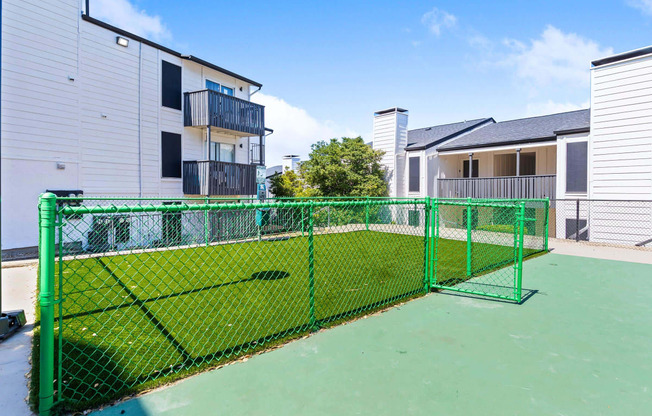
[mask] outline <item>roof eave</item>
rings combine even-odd
[[[563,135],[574,134],[590,132],[590,127],[583,127],[581,128],[570,129],[560,130],[554,131],[555,135],[560,136],[558,135]]]
[[[508,141],[496,142],[484,144],[478,144],[459,146],[447,148],[439,148],[437,152],[444,152],[462,150],[467,149],[484,148],[495,147],[520,144],[537,143],[549,141],[556,141],[556,136],[550,136],[546,137],[525,139],[514,141]]]
[[[652,46],[642,48],[607,57],[596,60],[590,63],[595,67],[617,62],[646,55],[652,54]]]

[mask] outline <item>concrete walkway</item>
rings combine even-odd
[[[0,404],[1,408],[0,415],[23,416],[32,415],[26,400],[28,393],[28,379],[31,368],[29,361],[31,352],[34,318],[34,307],[36,283],[37,265],[33,262],[14,263],[3,264],[2,273],[2,306],[4,310],[21,309],[25,310],[27,325],[7,340],[0,343]]]
[[[648,248],[634,248],[603,245],[588,243],[580,243],[559,239],[549,239],[549,247],[552,252],[558,254],[600,259],[632,262],[637,263],[652,264],[652,249]]]
[[[449,294],[433,294],[371,317],[321,332],[278,349],[180,382],[94,413],[100,416],[123,415],[334,415],[634,415],[649,414],[652,402],[652,265],[555,254],[551,254],[526,261],[523,285],[536,293],[521,305]]]

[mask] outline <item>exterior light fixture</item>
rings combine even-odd
[[[121,46],[126,47],[128,46],[129,42],[130,41],[126,38],[119,36],[117,36],[116,39],[116,43]]]

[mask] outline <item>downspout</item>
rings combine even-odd
[[[260,164],[263,166],[265,165],[264,157],[265,151],[263,150],[264,148],[265,142],[265,138],[272,135],[275,131],[273,129],[265,128],[265,132],[266,131],[270,132],[264,135],[260,136],[259,159]]]
[[[142,115],[141,113],[142,87],[142,42],[139,42],[139,65],[138,96],[138,144],[139,166],[138,172],[139,176],[139,197],[143,197],[142,168],[143,163],[142,144],[142,123],[141,119]]]
[[[258,89],[254,91],[249,94],[250,97],[261,90],[262,88],[262,86],[261,86],[259,87],[258,88]]]

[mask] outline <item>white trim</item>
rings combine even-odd
[[[504,150],[515,150],[519,148],[523,149],[526,148],[544,147],[551,146],[556,146],[558,140],[554,139],[550,139],[552,140],[533,143],[529,143],[509,145],[489,147],[472,148],[448,151],[444,150],[438,150],[440,156],[474,153],[487,152],[494,152]]]

